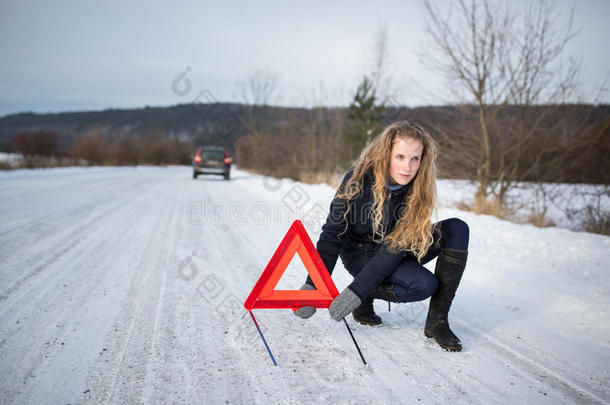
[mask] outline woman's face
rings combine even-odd
[[[424,148],[423,144],[418,140],[411,138],[395,138],[390,159],[390,184],[395,185],[399,184],[404,185],[408,184],[416,175],[420,166],[422,155]]]

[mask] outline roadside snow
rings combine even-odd
[[[587,218],[587,210],[592,209],[594,213],[607,217],[610,213],[610,194],[608,186],[584,184],[548,183],[535,183],[521,182],[514,185],[506,195],[506,201],[512,211],[511,216],[518,222],[524,222],[532,215],[544,214],[547,220],[559,227],[571,229],[580,229]],[[438,184],[438,192],[441,205],[455,207],[461,204],[472,205],[477,186],[472,182],[467,180],[459,180],[439,179]]]
[[[13,167],[17,166],[21,161],[23,158],[21,154],[0,152],[0,163],[6,163]]]
[[[192,180],[189,166],[124,168],[106,167],[0,171],[0,390],[3,403],[151,403],[309,403],[320,402],[353,403],[609,403],[610,317],[608,310],[610,237],[556,228],[537,228],[455,210],[445,198],[464,189],[459,182],[439,181],[439,193],[444,204],[437,218],[460,217],[471,226],[469,263],[451,313],[452,327],[465,346],[462,353],[446,353],[422,334],[428,302],[393,305],[389,313],[385,302],[374,303],[385,324],[370,328],[347,319],[369,365],[363,366],[343,324],[332,321],[324,309],[308,320],[297,319],[289,310],[253,310],[279,365],[274,368],[248,314],[242,304],[293,220],[301,218],[315,244],[335,190],[330,187],[269,178],[234,169],[231,182],[211,175]],[[304,278],[304,266],[295,258],[280,283],[281,288],[299,288]],[[339,261],[332,277],[340,291],[352,280]]]

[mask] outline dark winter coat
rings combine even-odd
[[[317,250],[328,271],[332,275],[340,250],[345,247],[360,246],[370,252],[376,251],[382,244],[373,241],[373,232],[372,209],[374,201],[373,189],[374,185],[374,175],[369,171],[363,177],[363,185],[360,193],[350,200],[351,207],[348,217],[347,231],[344,232],[346,224],[344,217],[347,206],[344,200],[335,197],[331,203],[329,214],[322,228],[322,232],[317,243]],[[386,195],[383,208],[382,225],[387,234],[391,232],[401,215],[405,205],[405,196],[410,188],[410,183],[396,190],[392,191],[385,187]],[[338,190],[343,192],[347,182],[353,175],[353,169],[346,173]],[[308,277],[307,283],[314,285]]]

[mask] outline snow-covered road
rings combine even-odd
[[[369,365],[363,365],[343,324],[332,321],[324,309],[308,320],[297,319],[289,310],[254,310],[279,365],[274,368],[242,304],[293,220],[301,218],[315,244],[334,191],[331,187],[267,178],[234,169],[232,181],[208,175],[193,181],[189,167],[119,167],[8,171],[0,173],[0,403],[308,403],[320,402],[351,403],[610,403],[610,279],[610,238],[555,228],[540,229],[446,208],[439,209],[439,219],[457,216],[469,223],[472,237],[468,266],[451,313],[452,327],[465,346],[462,353],[446,353],[422,334],[428,302],[394,305],[389,313],[385,302],[374,303],[385,324],[378,327],[361,326],[348,318]],[[296,257],[278,287],[298,289],[304,279],[305,269]],[[333,278],[340,291],[351,282],[339,259]]]

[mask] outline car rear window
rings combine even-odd
[[[203,159],[219,160],[223,160],[224,158],[224,153],[223,151],[215,150],[203,150],[201,155]]]

